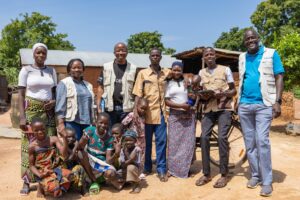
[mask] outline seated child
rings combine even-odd
[[[138,102],[136,106],[136,111],[138,115],[139,116],[135,116],[133,112],[129,113],[123,120],[122,123],[124,126],[126,130],[132,130],[136,132],[137,134],[137,140],[136,144],[141,150],[141,163],[140,167],[142,172],[144,167],[145,151],[146,146],[145,141],[145,113],[148,108],[148,101],[144,98],[139,98]],[[140,178],[145,178],[145,175],[142,173]]]
[[[95,193],[99,192],[99,186],[96,179],[97,178],[103,175],[105,179],[113,185],[116,189],[120,190],[123,186],[118,182],[115,169],[112,165],[112,163],[115,159],[119,157],[120,150],[116,149],[114,154],[113,151],[113,143],[114,139],[109,132],[109,123],[110,119],[108,114],[102,111],[97,118],[96,127],[92,126],[85,129],[82,137],[79,142],[78,149],[85,163],[87,160],[90,164],[85,169],[89,177],[93,182],[92,186],[90,188],[90,192]],[[86,151],[84,150],[86,146]]]
[[[135,144],[137,141],[137,135],[135,131],[131,130],[127,130],[123,136],[122,137],[122,146],[123,146],[120,153],[120,158],[121,168],[120,172],[122,175],[123,179],[127,182],[132,183],[132,191],[129,193],[139,193],[141,190],[140,184],[140,180],[139,176],[140,176],[141,153],[141,149],[137,146]]]
[[[63,161],[64,167],[72,171],[73,176],[72,181],[72,188],[73,188],[78,191],[79,190],[81,194],[81,195],[86,196],[88,195],[86,178],[87,180],[87,175],[85,171],[83,166],[87,164],[88,166],[89,164],[88,162],[84,163],[78,154],[77,148],[78,146],[78,142],[76,139],[75,134],[76,134],[74,129],[66,127],[65,129],[67,142],[68,144],[68,154],[69,156]]]
[[[58,149],[63,158],[66,158],[68,154],[67,149],[67,142],[66,138],[65,133],[59,133],[62,137],[63,143],[61,143],[57,136],[47,136],[46,132],[46,128],[44,122],[40,119],[34,119],[31,124],[31,127],[36,139],[30,143],[29,148],[29,163],[30,169],[35,176],[38,182],[38,188],[37,197],[43,197],[47,193],[51,193],[54,197],[58,197],[62,195],[63,191],[65,192],[70,188],[71,171],[63,168],[59,166],[59,157],[56,153]]]
[[[113,125],[111,131],[112,135],[114,139],[113,143],[114,149],[115,150],[121,149],[121,140],[123,133],[123,125],[121,123],[117,123]],[[116,158],[113,162],[114,167],[117,169],[119,169],[120,164],[119,163],[119,158]]]

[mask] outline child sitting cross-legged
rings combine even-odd
[[[70,179],[72,178],[71,171],[67,169],[62,168],[59,164],[59,157],[57,154],[57,149],[62,157],[66,158],[68,154],[67,143],[65,133],[59,133],[62,138],[62,142],[55,136],[47,136],[46,132],[46,128],[44,122],[40,119],[33,119],[31,125],[31,127],[36,139],[30,143],[29,148],[29,163],[30,169],[35,176],[38,182],[38,188],[37,197],[44,197],[44,195],[49,193],[54,197],[58,197],[68,190],[70,186]]]
[[[141,190],[140,184],[140,180],[139,176],[140,176],[141,153],[141,149],[137,146],[136,145],[137,139],[137,135],[135,131],[131,130],[127,130],[123,136],[122,137],[122,146],[123,146],[120,153],[120,161],[121,167],[120,165],[121,170],[119,170],[119,173],[121,173],[124,181],[132,184],[132,191],[129,193],[139,193]]]

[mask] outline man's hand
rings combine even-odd
[[[276,118],[280,116],[281,114],[281,108],[280,104],[276,102],[273,106],[273,118]]]

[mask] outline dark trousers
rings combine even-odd
[[[130,113],[128,112],[124,112],[122,106],[114,106],[114,110],[110,112],[106,112],[109,114],[110,118],[110,126],[111,128],[114,124],[118,123],[122,123],[120,122]]]
[[[152,145],[153,131],[155,134],[156,156],[157,166],[157,173],[161,174],[165,174],[167,169],[166,168],[166,156],[167,136],[166,125],[165,120],[163,114],[161,114],[161,123],[159,124],[145,124],[145,134],[146,144],[145,157],[145,161],[144,170],[148,172],[152,172],[152,160],[151,156],[152,152]]]
[[[220,167],[220,173],[225,176],[228,172],[229,147],[228,142],[228,136],[227,134],[231,125],[231,118],[232,112],[230,111],[219,111],[217,112],[213,112],[205,113],[203,118],[201,122],[201,128],[202,132],[201,137],[201,149],[202,157],[203,173],[206,177],[210,175],[210,138],[212,130],[216,122],[218,121],[218,143],[219,147]]]

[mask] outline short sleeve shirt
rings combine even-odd
[[[55,69],[50,67],[46,66],[40,69],[32,66],[23,66],[19,74],[18,81],[18,86],[25,87],[26,89],[26,96],[28,96],[38,100],[45,101],[53,99],[52,94],[52,88],[56,86],[57,84],[57,78]]]
[[[172,80],[167,83],[165,98],[169,98],[172,102],[179,104],[182,104],[187,102],[188,100],[188,91],[186,87],[184,86],[184,82],[183,80],[179,82]]]
[[[105,138],[99,138],[101,137],[97,134],[97,130],[96,127],[92,126],[91,126],[83,130],[84,134],[88,137],[87,150],[87,152],[93,156],[103,161],[107,160],[106,159],[106,151],[109,150],[113,150],[113,141],[114,139],[108,131],[104,137]]]
[[[165,95],[166,79],[169,73],[170,73],[170,69],[166,69],[166,68],[160,70],[159,74],[158,74],[149,67],[149,68],[141,70],[138,74],[136,80],[133,90],[133,94],[139,97],[143,97],[147,99],[149,104],[147,111],[146,109],[145,123],[148,124],[160,124],[161,122],[161,113],[165,114],[165,103],[164,99]]]
[[[260,85],[259,81],[260,77],[260,74],[258,70],[260,63],[264,53],[264,46],[261,46],[256,54],[252,54],[246,53],[246,66],[242,88],[242,90],[240,102],[243,103],[247,103],[251,104],[255,103],[259,104],[263,104],[263,102]],[[279,55],[278,55],[277,51],[275,51],[273,57],[273,69],[274,75],[281,74],[279,73],[284,73],[284,69]]]

